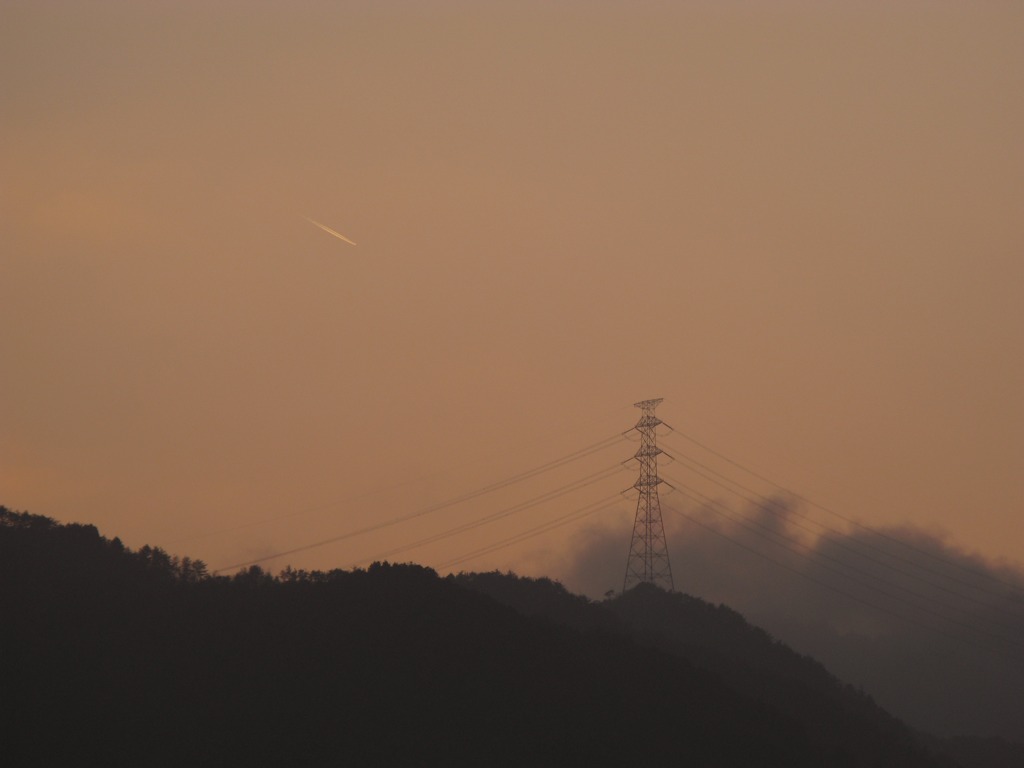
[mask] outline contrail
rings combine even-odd
[[[308,217],[303,217],[308,221],[328,233],[354,246],[356,245],[356,243],[338,232]]]

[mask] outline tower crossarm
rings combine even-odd
[[[648,429],[653,429],[665,422],[653,416],[644,416],[639,420],[635,426],[636,429],[641,431]]]
[[[635,458],[654,457],[664,452],[661,449],[654,445],[642,445],[636,452],[634,455]]]

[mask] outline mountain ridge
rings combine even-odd
[[[463,574],[443,578],[423,566],[378,563],[365,570],[314,572],[286,569],[275,577],[255,566],[230,577],[211,577],[202,563],[146,546],[134,552],[90,527],[0,509],[0,609],[7,618],[0,636],[6,696],[2,714],[16,735],[4,748],[13,765],[87,755],[132,765],[226,765],[283,761],[304,765],[331,764],[342,756],[367,765],[424,762],[557,765],[612,764],[628,759],[669,759],[707,766],[895,765],[937,768],[955,763],[932,753],[908,729],[856,692],[833,701],[837,681],[809,661],[794,676],[770,670],[799,657],[727,609],[676,593],[640,588],[601,604],[570,594],[554,582],[497,574]],[[643,614],[677,616],[706,613],[698,624],[707,636],[685,653],[678,620],[662,627],[644,625]],[[775,648],[776,661],[736,662],[754,648]],[[716,638],[732,638],[713,653]]]

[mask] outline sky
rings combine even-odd
[[[133,547],[151,544],[227,569],[256,559],[266,567],[347,568],[382,556],[434,565],[576,578],[595,538],[613,530],[623,541],[611,573],[623,570],[635,500],[622,492],[636,480],[633,402],[659,396],[667,451],[710,460],[687,435],[761,476],[716,464],[763,495],[782,488],[869,527],[909,531],[998,568],[1024,565],[1024,301],[1024,45],[1024,5],[1007,2],[392,2],[9,2],[0,8],[0,361],[0,505],[89,524]],[[742,500],[664,460],[665,471],[742,512]],[[849,533],[851,525],[808,504],[803,508]]]

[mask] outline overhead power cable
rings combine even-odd
[[[602,440],[526,471],[416,511],[328,538],[286,550],[218,568],[212,572],[217,573],[258,564],[280,557],[298,553],[363,535],[397,525],[485,495],[542,474],[603,450],[613,444],[623,439],[620,433]]]
[[[621,502],[618,493],[592,504],[552,519],[545,523],[512,536],[444,562],[437,566],[437,570],[446,570],[454,566],[529,539],[587,517],[595,513],[617,505]]]
[[[482,526],[510,516],[563,496],[611,477],[621,471],[621,466],[615,465],[581,479],[512,506],[407,544],[399,546],[366,558],[361,558],[359,562],[372,562],[393,556],[400,553],[421,547]]]
[[[403,480],[399,482],[378,487],[357,495],[309,506],[304,506],[284,514],[273,515],[256,520],[252,520],[227,527],[179,536],[166,542],[167,546],[193,541],[304,516],[317,511],[352,503],[365,499],[399,488],[423,481],[453,471],[453,467],[446,468]],[[602,420],[609,413],[627,410],[628,406],[615,408],[601,414]],[[579,423],[569,431],[578,432]],[[483,455],[494,455],[494,450]]]
[[[985,571],[977,569],[930,551],[884,531],[865,524],[810,499],[790,489],[751,469],[683,432],[665,424],[673,433],[746,473],[778,489],[811,506],[821,510],[859,529],[866,531],[932,559],[939,561],[963,571],[1012,589],[1020,597],[1022,587]]]
[[[940,627],[919,621],[903,612],[887,608],[813,576],[799,569],[782,562],[712,526],[670,505],[662,504],[670,511],[747,551],[783,569],[817,585],[877,611],[897,618],[904,622],[943,636],[960,644],[973,645],[975,641],[947,631]],[[1020,656],[1016,651],[1006,656],[1006,648],[989,644],[989,647],[1005,655],[1007,659],[1020,663]],[[690,496],[692,501],[699,501]],[[689,496],[684,491],[683,496]]]
[[[790,546],[802,547],[802,542],[795,538],[781,533],[755,521],[734,514],[723,504],[672,478],[668,478],[669,485],[696,502],[703,503],[719,514],[773,544],[809,560],[817,560],[820,567],[876,593],[971,631],[1024,648],[1024,642],[980,627],[975,623],[968,623],[929,606],[936,606],[944,611],[959,611],[954,607],[900,584],[888,582],[879,575],[873,574],[828,553],[815,550],[805,552]],[[988,621],[1012,632],[1018,631],[1018,627],[1007,624],[991,616]],[[855,574],[883,583],[886,588],[864,581]],[[891,588],[914,597],[917,601],[892,593]],[[848,573],[828,563],[832,563],[854,573]],[[695,498],[692,494],[696,494],[700,499]]]
[[[991,608],[992,603],[934,581],[920,571],[969,587],[991,598],[1010,599],[985,587],[960,578],[956,575],[944,572],[873,545],[865,541],[851,538],[843,531],[827,525],[796,509],[782,504],[778,499],[766,496],[718,472],[712,468],[684,454],[680,457],[664,452],[669,457],[696,475],[707,480],[742,499],[785,520],[787,524],[818,536],[822,535],[822,531],[813,529],[790,518],[795,517],[812,523],[835,537],[829,540],[834,546],[877,564],[886,569],[913,578],[948,594]],[[872,555],[871,551],[907,565],[916,570],[907,570]],[[740,492],[736,488],[746,491],[750,496]],[[706,474],[696,467],[706,470],[711,474]]]

